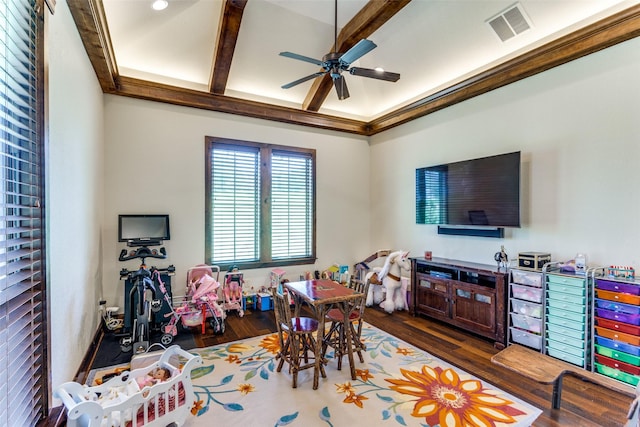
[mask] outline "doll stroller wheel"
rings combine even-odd
[[[131,337],[125,337],[120,340],[120,343],[121,351],[126,353],[132,350],[132,342]]]
[[[225,324],[224,319],[220,317],[215,316],[211,318],[209,322],[214,334],[223,334],[225,330]]]
[[[173,335],[169,334],[170,333],[166,333],[162,335],[160,340],[161,344],[166,345],[164,346],[171,344],[173,341]]]

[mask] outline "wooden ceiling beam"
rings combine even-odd
[[[362,135],[373,135],[463,101],[614,45],[640,36],[640,5],[636,5],[511,60],[367,123],[313,112],[277,106],[175,87],[119,76],[109,36],[101,0],[66,0],[103,92],[119,95],[269,120]],[[352,31],[356,40],[367,37]]]
[[[333,44],[329,52],[337,51],[343,53],[347,51],[362,39],[367,38],[390,19],[412,0],[370,0],[343,28],[338,36],[337,47]],[[308,111],[319,111],[326,98],[330,92],[333,86],[331,77],[326,73],[323,77],[314,79],[311,87],[303,103],[302,108]]]
[[[115,90],[117,85],[118,71],[113,48],[111,42],[102,0],[67,0],[68,7],[74,20],[80,36],[100,84],[103,92],[109,93]]]
[[[218,31],[216,46],[214,54],[212,70],[209,87],[210,92],[221,95],[225,93],[227,83],[231,65],[234,54],[244,10],[248,0],[225,0],[223,6]]]
[[[366,122],[310,112],[253,101],[172,86],[129,77],[121,76],[118,88],[113,94],[129,97],[219,112],[280,122],[362,135],[367,131]]]

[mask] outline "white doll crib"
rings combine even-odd
[[[67,427],[94,427],[105,426],[112,427],[143,426],[147,427],[166,426],[173,423],[181,427],[186,420],[195,400],[191,378],[191,371],[202,364],[202,357],[188,353],[175,344],[165,350],[158,361],[148,366],[130,371],[126,371],[100,385],[91,387],[74,382],[68,382],[61,385],[54,391],[54,396],[61,399],[67,410]],[[143,377],[149,372],[158,367],[168,368],[172,374],[169,380],[139,389],[135,378]],[[171,363],[179,360],[176,355],[185,360],[182,368]]]

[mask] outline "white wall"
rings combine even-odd
[[[55,16],[48,15],[49,103],[49,132],[47,160],[48,272],[48,308],[50,323],[51,384],[53,388],[73,378],[98,326],[97,303],[101,293],[102,275],[102,243],[101,238],[103,199],[103,96],[68,9],[66,2],[57,2]]]
[[[436,256],[493,264],[493,255],[503,244],[511,259],[523,251],[548,251],[556,261],[572,259],[578,252],[587,253],[589,265],[622,264],[640,268],[640,255],[637,242],[640,235],[640,202],[638,197],[640,185],[640,143],[640,37],[464,102],[373,137],[371,143],[372,247],[391,247],[411,250],[413,256],[421,256],[427,248]],[[415,224],[415,168],[509,152],[522,151],[522,228],[508,229],[504,239],[437,235],[437,226]]]
[[[171,239],[164,244],[168,254],[167,260],[147,259],[147,264],[162,267],[172,264],[178,269],[173,284],[174,293],[184,292],[187,269],[205,260],[205,135],[316,149],[317,175],[317,265],[285,267],[288,278],[296,279],[302,272],[325,268],[336,262],[350,264],[369,255],[369,148],[365,138],[333,132],[311,130],[303,127],[115,96],[105,96],[105,202],[104,215],[103,291],[110,304],[123,306],[124,283],[119,281],[120,268],[136,269],[141,261],[118,262],[118,255],[125,245],[117,242],[117,214],[140,213],[170,213]],[[246,286],[260,287],[268,282],[268,270],[250,270],[245,273]]]

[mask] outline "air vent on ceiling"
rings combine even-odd
[[[503,42],[517,35],[522,33],[531,28],[531,26],[521,5],[517,3],[486,22],[488,23]]]

